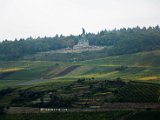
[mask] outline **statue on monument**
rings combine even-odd
[[[85,34],[85,30],[86,29],[82,28],[82,34]]]
[[[80,53],[84,51],[89,51],[102,50],[104,47],[95,46],[91,45],[89,45],[89,40],[87,39],[87,35],[85,30],[86,29],[82,28],[82,32],[79,36],[78,43],[75,45],[73,47],[71,51],[72,52]]]
[[[73,49],[78,49],[76,50],[80,49],[84,49],[85,47],[85,49],[89,47],[90,47],[89,44],[89,43],[86,37],[85,29],[83,28],[82,27],[82,32],[81,37],[78,41],[78,44],[74,46],[73,45]]]

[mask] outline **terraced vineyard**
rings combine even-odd
[[[99,108],[105,108],[107,104],[112,103],[146,103],[151,104],[149,103],[154,103],[158,104],[160,102],[159,98],[160,94],[160,85],[156,84],[146,83],[135,82],[133,81],[125,82],[118,78],[114,80],[104,80],[92,78],[88,79],[78,79],[76,82],[75,80],[71,81],[67,80],[60,82],[60,80],[54,82],[50,82],[41,84],[29,85],[25,84],[21,87],[17,88],[13,91],[7,93],[7,89],[3,89],[3,91],[6,91],[6,94],[2,94],[1,98],[1,102],[0,105],[14,106],[18,106],[21,107],[22,105],[26,107],[30,106],[31,107],[64,108],[72,108],[70,109],[79,108],[79,109],[86,108],[92,108],[92,106],[99,106]]]
[[[153,102],[151,103],[156,102],[160,102],[160,86],[158,85],[148,84],[138,83],[140,84],[136,83],[131,83],[133,84],[127,84],[129,85],[125,86],[124,87],[119,89],[116,94],[117,98],[116,100],[120,102],[142,102],[140,103]]]

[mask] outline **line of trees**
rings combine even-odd
[[[141,51],[145,51],[159,49],[160,47],[160,27],[158,26],[154,27],[147,27],[149,28],[144,27],[142,28],[138,27],[132,28],[127,28],[129,29],[124,28],[117,30],[108,31],[106,30],[102,31],[95,35],[91,34],[88,34],[88,39],[90,40],[90,44],[99,45],[104,46],[104,45],[108,46],[112,46],[112,47],[108,52],[108,49],[107,48],[108,54],[109,55],[116,55],[133,53]]]
[[[87,33],[86,36],[89,41],[90,46],[91,45],[106,46],[112,46],[110,50],[107,49],[102,52],[107,52],[107,55],[116,55],[133,53],[141,51],[153,50],[158,49],[160,48],[160,26],[155,26],[157,27],[151,27],[145,28],[147,27],[139,28],[141,27],[129,28],[124,28],[116,30],[107,31],[107,30],[100,31],[99,33],[95,34],[91,33]],[[73,45],[77,44],[78,40],[81,36],[72,36],[74,35],[66,36],[59,36],[57,35],[53,37],[46,37],[33,39],[32,37],[25,39],[23,39],[11,41],[6,40],[0,43],[0,60],[4,60],[2,59],[9,60],[16,59],[25,55],[32,54],[34,54],[38,52],[42,52],[46,51],[55,50],[68,47],[73,47]]]

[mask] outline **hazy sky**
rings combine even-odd
[[[152,26],[160,24],[160,0],[0,0],[0,40],[9,39],[21,38],[25,38],[31,36],[35,37],[42,36],[53,36],[56,34],[70,35],[71,34],[81,34],[81,28],[84,27],[87,32],[97,32],[103,29],[111,29],[123,27],[131,27],[139,25],[140,26],[147,26],[151,25]]]

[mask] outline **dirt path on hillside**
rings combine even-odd
[[[16,72],[14,71],[10,72],[8,72],[0,73],[0,79],[2,79],[9,76],[10,75]]]
[[[79,67],[81,66],[78,65],[73,65],[69,66],[63,69],[64,70],[57,71],[59,72],[52,74],[54,75],[50,75],[50,77],[46,78],[42,78],[26,81],[28,82],[21,83],[17,85],[29,85],[38,83],[42,83],[45,82],[50,81],[51,78],[54,78],[63,76],[68,74],[73,71]]]
[[[58,77],[63,76],[68,74],[80,66],[78,65],[72,65],[70,66],[69,66],[60,71],[56,73],[53,77]]]
[[[7,111],[7,113],[11,114],[16,113],[37,113],[41,112],[39,113],[55,112],[90,112],[107,111],[117,111],[121,110],[126,111],[132,111],[130,115],[130,113],[121,117],[119,120],[124,120],[128,117],[135,114],[137,110],[138,111],[155,110],[160,110],[160,104],[156,103],[107,103],[109,104],[104,107],[101,107],[97,109],[85,108],[87,109],[71,108],[67,109],[57,108],[53,109],[55,108],[48,108],[41,110],[42,108],[41,109],[39,108],[23,107],[10,107]],[[123,106],[125,107],[122,107]]]
[[[141,110],[152,109],[157,110],[155,109],[160,110],[160,104],[158,103],[107,103],[101,108],[107,109],[111,109],[115,110],[113,109],[124,110]]]

